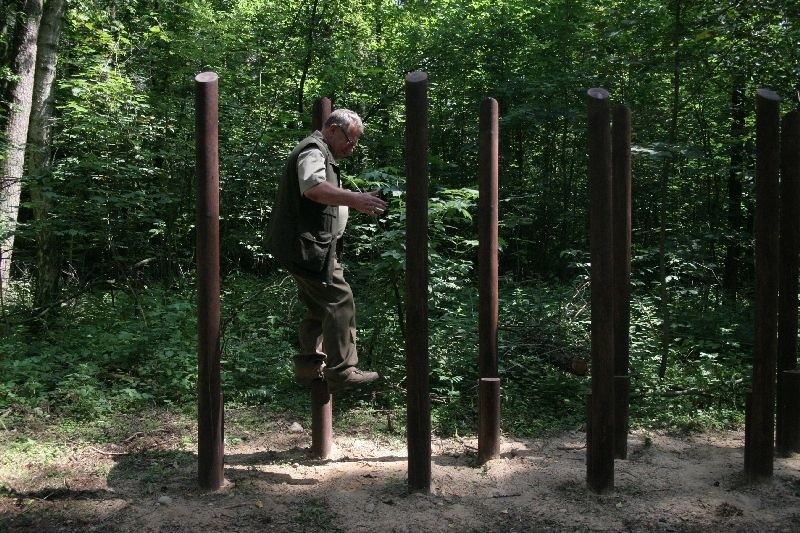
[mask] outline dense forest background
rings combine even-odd
[[[404,73],[424,69],[429,77],[431,380],[436,431],[449,432],[473,427],[477,390],[477,183],[478,109],[488,95],[500,103],[500,347],[505,429],[522,433],[582,420],[588,380],[550,365],[553,355],[588,358],[588,187],[586,181],[585,94],[589,87],[603,87],[633,112],[632,423],[651,426],[725,424],[741,422],[744,393],[749,389],[752,336],[755,89],[766,86],[781,95],[783,113],[797,108],[800,97],[800,4],[792,0],[600,0],[441,0],[419,1],[384,0],[16,0],[0,8],[0,107],[4,269],[0,318],[0,403],[4,418],[23,411],[88,419],[153,404],[193,408],[196,375],[194,75],[207,69],[219,73],[223,297],[223,385],[228,405],[265,404],[287,409],[309,400],[290,380],[299,307],[292,283],[263,249],[262,239],[285,156],[310,129],[312,103],[323,95],[362,114],[367,130],[355,154],[343,164],[349,188],[382,188],[392,200],[386,217],[376,220],[353,216],[346,239],[345,259],[358,304],[361,364],[384,375],[382,387],[338,401],[341,406],[392,410],[404,407]],[[34,83],[23,170],[13,178],[14,131],[23,110],[15,99],[24,80],[19,59],[38,35],[37,77],[55,68],[52,85]],[[42,21],[32,39],[25,33],[37,16]],[[13,210],[13,184],[19,183],[18,211]]]

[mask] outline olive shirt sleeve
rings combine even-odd
[[[326,180],[325,158],[322,152],[315,147],[310,147],[299,154],[297,161],[297,166],[300,192],[304,195],[306,191]],[[339,238],[343,235],[349,215],[349,210],[347,206],[338,206],[338,215],[332,232]]]
[[[326,181],[325,164],[325,158],[321,151],[314,146],[300,153],[297,160],[297,166],[300,190],[301,194],[305,194],[305,192],[322,182]]]

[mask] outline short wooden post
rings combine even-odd
[[[312,420],[311,424],[312,432],[312,441],[311,452],[313,457],[319,459],[325,459],[329,457],[332,446],[332,398],[326,381],[319,379],[315,379],[312,383],[311,387],[312,409]]]
[[[752,443],[752,430],[748,429],[752,424],[752,392],[746,392],[745,397],[745,419],[744,454],[744,462],[745,472],[748,472],[751,468],[753,450]]]
[[[332,103],[331,98],[326,97],[315,100],[312,111],[312,132],[323,129],[324,125],[332,111]]]
[[[478,445],[478,462],[482,464],[500,455],[500,403],[501,391],[499,378],[479,378],[479,422]]]
[[[784,370],[782,383],[783,387],[783,441],[780,450],[782,454],[787,455],[800,452],[800,370]]]

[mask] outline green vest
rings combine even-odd
[[[325,157],[325,167],[326,181],[336,187],[340,186],[339,169],[320,131],[317,131],[299,143],[289,156],[279,186],[267,230],[265,246],[281,265],[294,274],[330,283],[333,270],[336,251],[336,238],[333,231],[339,210],[338,206],[329,206],[312,201],[300,193],[297,161],[300,153],[312,147],[317,147]]]

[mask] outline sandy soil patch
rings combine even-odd
[[[743,474],[743,433],[739,431],[709,432],[687,436],[638,431],[630,434],[628,459],[616,461],[614,493],[598,496],[587,489],[585,479],[585,433],[571,432],[535,439],[504,438],[501,457],[483,466],[475,465],[476,439],[433,439],[432,489],[428,495],[407,493],[407,456],[404,441],[356,433],[336,435],[333,456],[325,462],[309,459],[310,432],[289,432],[292,421],[282,421],[261,433],[244,431],[228,437],[231,442],[226,446],[225,486],[217,492],[204,492],[196,486],[196,455],[182,445],[179,434],[166,430],[137,434],[104,449],[66,445],[58,457],[44,464],[7,465],[0,481],[0,529],[15,531],[299,531],[408,532],[572,530],[665,531],[710,530],[800,531],[800,456],[776,458],[773,481],[754,485],[746,484]]]

